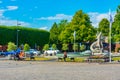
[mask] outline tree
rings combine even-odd
[[[57,48],[56,44],[52,44],[52,49],[56,50]]]
[[[70,27],[69,28],[70,24],[68,24],[65,29],[66,30],[63,30],[59,36],[59,40],[63,43],[68,43],[72,41],[70,40],[74,37],[71,37],[72,31]]]
[[[80,48],[81,51],[85,50],[85,45],[81,45]]]
[[[69,22],[66,20],[61,20],[59,24],[58,22],[58,27],[59,33],[58,38],[58,42],[61,43],[62,39],[61,41],[62,35],[65,35],[63,34],[66,27],[68,26]],[[65,41],[64,40],[64,42],[65,42]]]
[[[99,26],[98,31],[103,33],[101,34],[104,36],[109,36],[108,31],[109,33],[109,21],[105,18],[104,18],[99,22]]]
[[[43,52],[45,50],[47,50],[49,49],[49,44],[45,44],[43,48]]]
[[[95,35],[96,31],[95,30],[91,24],[91,22],[89,16],[86,14],[81,10],[77,11],[73,17],[72,21],[71,22],[71,27],[74,34],[74,29],[76,32],[76,41],[79,42],[84,42],[93,41],[95,39]]]
[[[68,49],[68,44],[64,43],[62,45],[62,50],[67,51]]]
[[[79,44],[75,43],[73,45],[73,50],[78,51],[78,45]]]
[[[74,39],[73,34],[75,30],[76,32],[76,41],[77,43],[82,42],[94,41],[95,37],[96,39],[95,33],[96,35],[96,30],[95,29],[91,24],[90,19],[88,15],[82,12],[82,10],[78,10],[80,11],[77,11],[73,17],[72,21],[66,26],[64,31],[61,32],[60,36],[60,40],[64,43],[65,42],[69,42],[73,43]]]
[[[119,5],[116,11],[118,14],[120,11],[120,5]]]
[[[58,27],[56,23],[55,22],[50,30],[50,37],[49,41],[50,39],[50,44],[54,44],[53,43],[57,44],[58,42],[58,36],[59,32]]]
[[[120,40],[120,6],[118,6],[117,10],[118,8],[118,10],[114,18],[114,21],[112,25],[112,41],[115,42],[119,42]]]
[[[24,46],[24,49],[22,50],[27,51],[30,49],[30,46],[26,43]]]
[[[65,29],[68,24],[68,21],[66,20],[61,20],[59,24],[58,22],[58,26],[59,32],[60,33]]]
[[[8,45],[7,51],[10,51],[18,49],[17,48],[17,47],[13,42],[9,42]]]

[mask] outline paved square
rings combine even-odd
[[[0,80],[120,80],[120,64],[106,64],[90,63],[83,63],[67,62],[47,62],[31,61],[0,61]]]

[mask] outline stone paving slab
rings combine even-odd
[[[120,64],[106,64],[90,63],[84,63],[68,62],[48,62],[32,61],[11,61],[3,60],[5,61],[0,61],[0,80],[120,80]]]

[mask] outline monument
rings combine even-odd
[[[102,37],[102,33],[100,32],[97,36],[97,37],[96,41],[91,44],[90,48],[92,52],[92,55],[98,55],[103,54],[103,50]]]

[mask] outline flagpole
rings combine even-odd
[[[111,33],[112,21],[112,17],[110,9],[109,11],[109,23],[110,21],[109,30],[109,61],[111,64]]]
[[[109,36],[109,62],[111,62],[111,27],[112,23],[110,21],[109,31],[110,29]]]

